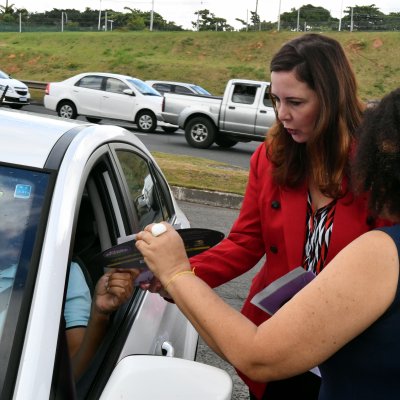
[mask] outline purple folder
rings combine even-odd
[[[273,282],[253,297],[251,303],[263,310],[272,315],[284,304],[288,301],[299,291],[311,281],[316,275],[311,271],[307,271],[301,267],[296,268]]]

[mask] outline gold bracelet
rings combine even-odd
[[[186,271],[181,271],[173,275],[167,283],[164,288],[166,290],[173,281],[180,276],[186,274],[191,274],[195,275],[194,271],[192,270],[184,270]]]

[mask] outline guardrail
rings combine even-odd
[[[26,80],[22,80],[22,82],[26,84],[29,88],[34,89],[43,90],[43,92],[46,88],[47,82],[33,81]]]

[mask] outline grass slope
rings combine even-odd
[[[61,80],[78,73],[88,71],[103,71],[127,74],[144,79],[166,79],[196,82],[217,95],[222,94],[227,80],[231,78],[241,78],[261,80],[269,80],[268,66],[272,55],[277,51],[284,42],[300,34],[292,32],[113,32],[0,33],[0,46],[1,68],[19,79],[45,81]],[[377,99],[396,87],[400,79],[400,66],[398,62],[400,38],[399,32],[335,32],[326,34],[341,41],[353,65],[359,82],[361,97],[365,100]]]

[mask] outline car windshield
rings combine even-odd
[[[194,91],[199,94],[204,95],[210,95],[212,94],[208,92],[208,91],[201,87],[197,85],[192,85],[194,86],[191,86]]]
[[[138,79],[130,78],[132,79],[128,79],[128,82],[132,84],[138,91],[144,95],[155,96],[161,97],[160,93],[148,85],[144,82]]]
[[[0,79],[9,79],[9,75],[0,70]]]
[[[0,364],[0,387],[3,382],[11,354],[11,349],[15,346],[14,338],[20,338],[22,342],[28,315],[28,310],[23,311],[22,305],[30,304],[27,281],[32,282],[31,266],[34,261],[33,250],[39,222],[42,214],[45,193],[49,183],[49,175],[46,173],[0,165],[0,291],[0,352],[2,360]],[[17,323],[19,328],[17,332]]]

